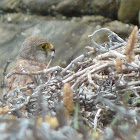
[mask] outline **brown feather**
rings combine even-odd
[[[33,85],[32,75],[25,75],[17,74],[13,74],[7,78],[8,84],[7,89],[7,93],[11,92],[17,88],[27,87],[28,86]],[[45,63],[37,62],[30,60],[23,59],[19,59],[16,64],[14,68],[10,71],[10,73],[17,72],[36,72],[42,70],[46,68],[46,64]],[[31,94],[32,90],[31,92],[31,89],[27,90],[26,93],[27,95]]]
[[[28,73],[40,71],[46,68],[47,64],[46,63],[47,56],[46,55],[47,52],[43,51],[40,50],[40,45],[44,43],[49,44],[47,45],[52,45],[48,40],[42,37],[34,36],[31,37],[27,38],[22,44],[20,49],[19,52],[18,56],[17,61],[14,67],[10,72],[7,77],[7,82],[8,84],[7,89],[7,93],[11,93],[12,92],[16,89],[18,88],[18,89],[29,86],[35,84],[34,76],[32,75],[18,74],[24,72],[30,72]],[[22,92],[25,93],[26,95],[30,95],[32,92],[32,90],[30,89],[27,90]],[[48,49],[47,51],[49,51]]]

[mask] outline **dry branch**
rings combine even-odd
[[[46,79],[45,83],[39,83],[38,85],[34,82],[32,86],[21,87],[23,88],[18,89],[18,86],[12,93],[5,93],[3,100],[0,101],[1,113],[0,117],[5,117],[5,115],[13,114],[13,115],[17,116],[23,113],[23,107],[26,111],[26,117],[31,118],[35,118],[39,116],[43,117],[44,116],[49,115],[53,117],[57,117],[59,124],[58,131],[67,125],[75,123],[77,129],[80,129],[80,131],[85,132],[83,125],[84,122],[90,129],[92,131],[96,130],[104,133],[106,125],[111,125],[111,123],[116,116],[116,114],[120,114],[124,117],[121,118],[122,122],[127,120],[127,123],[130,124],[129,119],[134,121],[134,117],[140,124],[140,119],[138,110],[136,109],[139,105],[140,83],[140,55],[139,57],[140,44],[138,40],[140,40],[140,33],[135,29],[138,27],[135,27],[127,42],[120,38],[117,34],[106,28],[100,29],[89,35],[93,43],[93,48],[88,46],[86,48],[88,52],[82,54],[73,60],[71,62],[66,68],[62,68],[59,66],[48,68],[51,62],[45,70],[36,72],[16,72],[8,74],[7,77],[8,77],[14,74],[25,75],[30,75],[35,76],[43,74]],[[108,38],[108,42],[101,44],[97,44],[93,38],[95,34],[99,32],[105,31],[109,32]],[[79,108],[75,108],[77,115],[71,116],[69,122],[65,115],[64,105],[72,111],[78,99],[77,107]],[[137,50],[132,63],[126,62],[127,55],[131,56],[130,51],[134,51]],[[45,134],[43,130],[47,131],[46,125],[42,123],[40,131]],[[28,97],[25,93],[28,89],[32,89],[32,94]],[[6,106],[8,109],[6,113],[3,110]],[[34,132],[38,126],[34,125]],[[109,128],[115,133],[116,133],[111,127]],[[96,107],[99,103],[100,108]],[[67,82],[69,86],[65,86]],[[127,44],[129,48],[125,47]],[[81,133],[85,136],[87,134]],[[137,40],[133,38],[139,38]],[[126,95],[126,98],[122,97]],[[39,81],[40,79],[36,79]],[[37,134],[40,132],[36,132]],[[117,136],[118,134],[114,135]]]

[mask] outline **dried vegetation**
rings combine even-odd
[[[6,68],[4,69],[3,84],[2,83],[4,94],[0,102],[0,129],[1,139],[13,139],[11,140],[20,139],[28,139],[33,140],[37,139],[56,140],[67,140],[74,139],[72,140],[105,139],[109,140],[116,139],[137,139],[140,135],[140,108],[139,110],[140,102],[140,31],[136,25],[127,41],[119,37],[118,35],[106,28],[103,28],[96,31],[91,35],[89,37],[93,43],[93,46],[86,46],[87,52],[74,59],[65,69],[58,66],[46,69],[37,73],[30,73],[26,72],[20,73],[11,73],[14,74],[28,74],[36,77],[38,82],[42,80],[38,78],[38,75],[43,74],[47,75],[47,81],[44,83],[34,84],[34,86],[28,86],[21,89],[17,88],[11,93],[5,93],[5,90]],[[108,31],[108,42],[101,44],[97,44],[94,40],[94,35],[100,31],[101,32]],[[33,91],[31,96],[24,95],[25,91],[30,88]]]

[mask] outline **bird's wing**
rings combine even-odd
[[[28,95],[32,93],[32,91],[30,87],[30,86],[34,84],[35,80],[33,75],[23,75],[22,72],[34,72],[39,71],[45,69],[46,65],[44,64],[39,64],[33,61],[32,62],[24,59],[25,60],[18,60],[15,66],[10,72],[8,75],[9,75],[7,79],[8,86],[7,87],[7,93],[11,92],[18,88],[18,89],[25,88],[23,87],[30,88],[24,92]],[[17,73],[22,73],[20,74]]]

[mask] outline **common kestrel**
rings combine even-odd
[[[32,85],[33,85],[33,75],[26,75],[18,74],[16,73],[29,72],[36,72],[45,69],[47,65],[47,56],[48,52],[53,51],[54,51],[53,45],[46,39],[42,37],[36,36],[32,36],[28,38],[22,43],[21,48],[20,48],[18,56],[17,61],[14,67],[10,72],[8,75],[11,75],[7,77],[7,93],[13,92],[14,90],[18,88],[19,89]],[[25,91],[20,91],[28,95],[30,95],[32,90],[30,89],[29,89]]]

